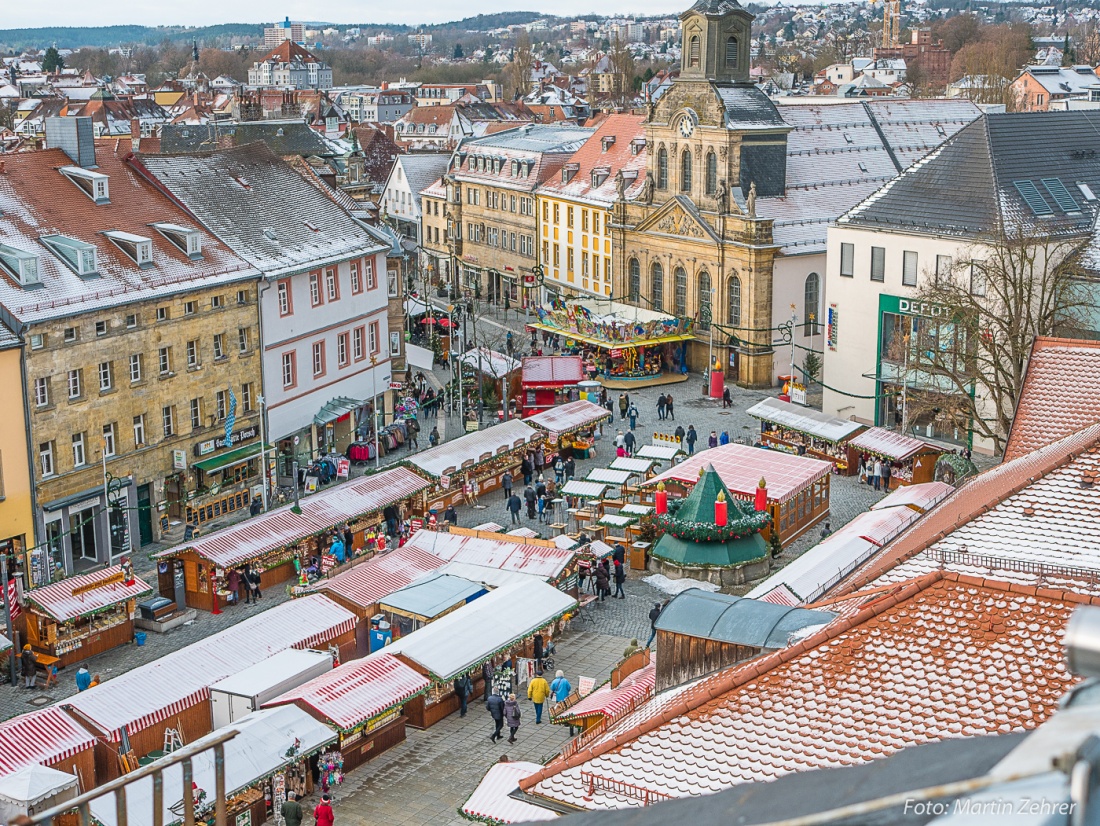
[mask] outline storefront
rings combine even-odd
[[[865,430],[865,425],[852,421],[836,418],[810,408],[777,399],[767,398],[747,410],[748,415],[761,420],[761,441],[773,449],[832,462],[839,474],[849,476],[858,473],[859,453],[849,445],[852,437]]]
[[[174,471],[187,475],[185,517],[186,524],[197,527],[230,513],[248,508],[253,498],[262,496],[263,474],[263,452],[270,458],[274,455],[274,446],[262,444],[259,440],[259,426],[254,424],[233,432],[228,439],[225,435],[194,444],[189,470],[180,450],[176,452]],[[166,490],[178,489],[180,482],[166,479]]]
[[[108,480],[110,507],[105,507],[106,500],[103,484],[40,504],[40,526],[46,541],[45,554],[30,554],[31,582],[35,585],[55,581],[72,572],[109,564],[132,551],[132,537],[136,535],[137,505],[136,491],[132,477]]]
[[[314,418],[314,425],[317,436],[316,441],[319,447],[319,454],[326,455],[332,453],[347,454],[349,446],[356,440],[358,431],[370,432],[372,415],[366,411],[366,402],[348,397],[336,397],[325,404]]]
[[[693,319],[679,318],[662,313],[608,301],[592,300],[566,302],[558,301],[537,309],[538,321],[531,324],[531,328],[561,336],[566,348],[571,348],[585,356],[589,374],[599,375],[607,387],[645,387],[671,377],[687,379],[687,342],[695,339]]]
[[[935,474],[935,466],[942,452],[941,448],[907,435],[875,427],[867,430],[854,437],[849,444],[854,451],[872,461],[877,458],[888,463],[890,470],[889,490],[900,486],[933,482]]]
[[[127,573],[121,566],[114,566],[89,574],[79,575],[25,592],[25,637],[45,665],[55,665],[60,669],[134,640],[135,603],[137,599],[152,592],[152,588],[144,581]]]
[[[579,399],[578,383],[587,379],[583,359],[579,356],[533,356],[523,359],[521,379],[521,415],[526,418],[538,413]]]

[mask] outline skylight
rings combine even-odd
[[[1076,185],[1086,201],[1092,202],[1098,199],[1090,187],[1085,182],[1077,182]]]
[[[1033,182],[1029,180],[1016,180],[1013,184],[1021,196],[1036,216],[1045,216],[1053,214],[1053,210]]]
[[[97,204],[109,203],[109,179],[107,175],[82,168],[78,166],[65,166],[58,170],[76,185]]]
[[[1076,203],[1072,195],[1059,178],[1045,178],[1041,180],[1044,187],[1061,210],[1068,214],[1076,214],[1080,213],[1080,209]]]

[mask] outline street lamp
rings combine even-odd
[[[530,289],[540,289],[544,282],[544,270],[541,264],[536,263],[531,269],[530,273],[524,275],[525,304],[525,323],[529,323],[530,311]]]
[[[370,357],[372,382],[373,423],[375,434],[376,471],[380,469],[380,438],[379,415],[377,389],[377,371],[376,373],[377,357],[373,353]]]

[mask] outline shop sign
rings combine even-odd
[[[350,471],[350,460],[346,458],[338,458],[336,461],[336,472],[337,478],[348,478]]]
[[[397,718],[398,714],[398,709],[394,709],[377,716],[369,720],[365,727],[365,732],[371,732],[391,722]]]
[[[916,316],[931,318],[941,318],[950,315],[950,308],[935,303],[907,297],[883,294],[879,295],[879,312],[895,313],[903,315]]]
[[[248,441],[254,438],[258,435],[258,427],[252,426],[238,431],[233,432],[228,441],[224,435],[215,439],[199,443],[194,448],[196,455],[201,456],[208,455],[218,449]]]
[[[463,260],[469,263],[478,264],[479,260],[477,256],[470,254],[463,254]]]
[[[830,350],[836,351],[837,345],[838,308],[835,303],[831,303],[828,308],[827,313],[827,322],[826,337],[827,345]]]
[[[127,577],[122,570],[95,582],[80,586],[73,587],[71,591],[72,596],[78,596],[101,588],[123,583]]]
[[[611,358],[615,359],[623,357],[623,349],[611,349],[609,352]]]
[[[187,466],[187,462],[186,451],[182,449],[173,449],[172,454],[174,470],[186,470]]]
[[[403,389],[403,384],[399,382],[392,382],[392,380],[389,384],[389,390],[397,390],[399,391]]]
[[[792,403],[803,405],[807,405],[806,390],[804,385],[796,382],[792,382],[789,389],[790,399]]]
[[[448,475],[444,475],[440,477],[440,485],[443,490],[448,490],[450,486],[451,477]]]

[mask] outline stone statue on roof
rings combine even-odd
[[[716,197],[717,201],[718,214],[726,214],[728,210],[728,202],[729,194],[726,182],[723,178],[718,184]]]
[[[617,199],[621,201],[626,200],[626,180],[621,169],[616,174],[614,181]]]
[[[654,187],[653,179],[651,173],[647,171],[642,187],[639,194],[638,199],[643,204],[648,205],[652,204]]]
[[[746,198],[746,211],[749,218],[756,218],[756,208],[757,192],[754,180],[750,185],[748,194]]]

